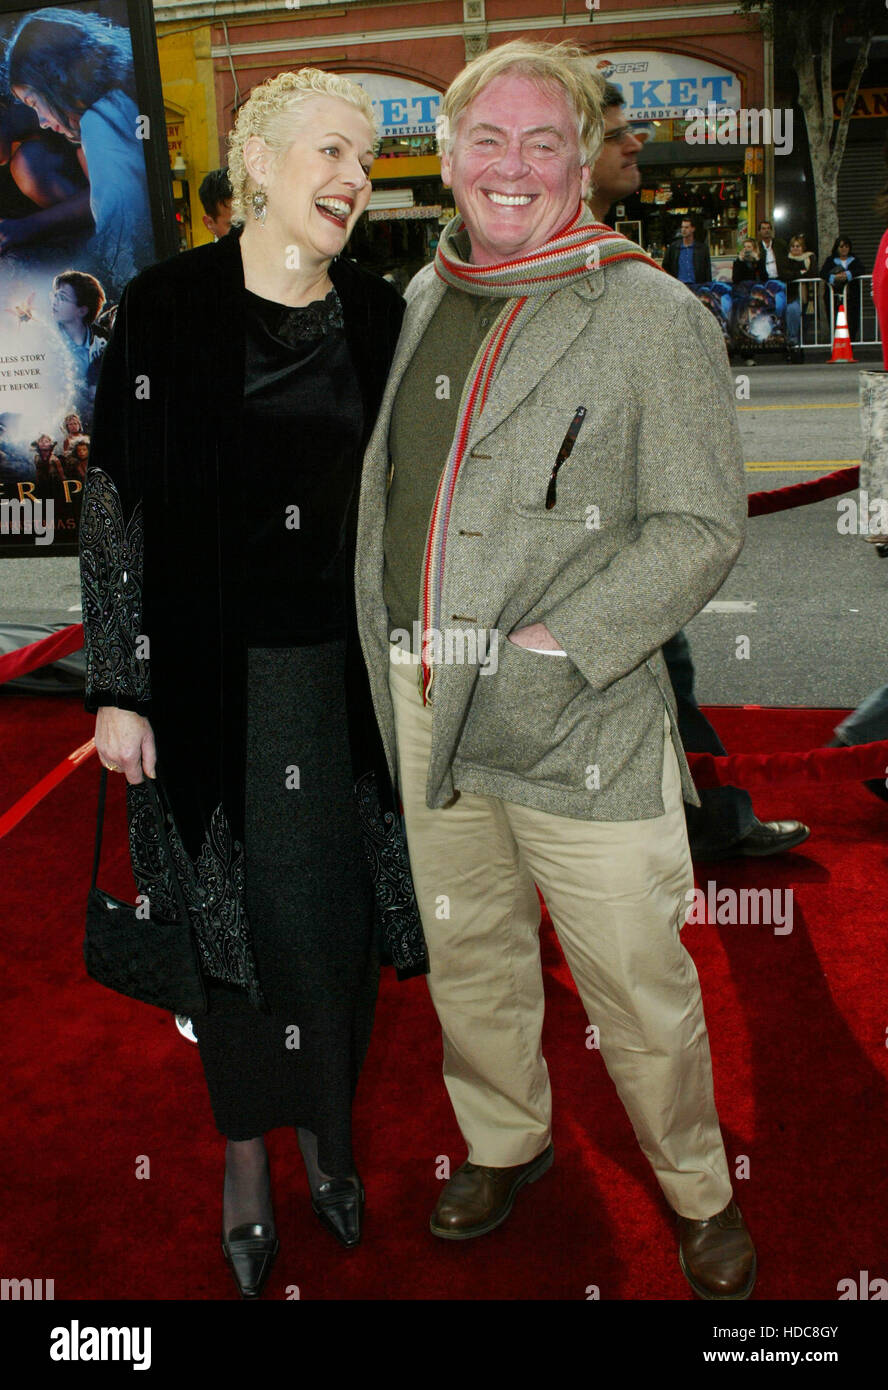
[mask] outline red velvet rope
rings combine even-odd
[[[794,786],[875,779],[885,779],[888,774],[888,740],[839,748],[817,748],[804,752],[787,752],[717,756],[707,753],[688,753],[688,760],[696,787],[701,789],[729,785],[749,790],[777,785]]]
[[[84,643],[82,624],[74,624],[26,646],[0,656],[0,684],[20,677],[42,666],[67,656],[80,649]]]
[[[748,513],[750,517],[767,514],[817,502],[826,498],[843,494],[859,484],[859,466],[855,465],[817,478],[773,490],[753,493],[748,496]]]
[[[91,739],[69,755],[0,816],[0,840],[8,833],[56,787],[72,773],[78,766],[95,752],[95,741]]]

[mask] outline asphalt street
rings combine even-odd
[[[862,537],[839,534],[837,498],[751,520],[744,550],[717,596],[688,626],[697,672],[697,690],[700,703],[854,707],[866,693],[888,680],[888,565]],[[734,366],[749,491],[769,490],[859,462],[862,447],[858,403],[858,371],[880,369],[880,360],[872,355],[859,365],[788,365],[761,358],[755,367]],[[78,622],[80,598],[76,559],[43,554],[21,559],[0,559],[0,622]],[[700,429],[713,429],[713,421],[700,420]]]
[[[888,681],[888,565],[861,536],[840,534],[838,498],[750,519],[745,547],[714,601],[688,625],[697,674],[697,694],[701,703],[854,707],[868,692]],[[778,365],[761,360],[755,367],[736,366],[733,374],[749,378],[749,400],[737,400],[747,469],[747,492],[765,491],[795,483],[857,463],[861,458],[862,440],[858,399],[860,370],[880,370],[879,359],[858,364]],[[742,657],[741,636],[749,637],[749,658]],[[746,604],[742,610],[718,611],[719,605]]]

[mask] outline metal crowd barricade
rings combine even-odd
[[[844,301],[849,324],[849,331],[856,327],[857,332],[851,332],[851,341],[854,346],[877,346],[881,344],[881,335],[872,295],[872,275],[866,275],[852,280],[840,296],[833,287],[819,277],[807,277],[791,282],[797,286],[808,286],[808,303],[802,314],[800,326],[800,348],[805,349],[832,347],[838,303],[840,298]]]

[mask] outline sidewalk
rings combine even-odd
[[[36,556],[0,557],[0,623],[22,622],[42,624],[79,622],[81,617],[79,573],[77,556],[48,556],[44,553]]]

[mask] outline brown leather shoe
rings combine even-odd
[[[707,1220],[695,1220],[678,1216],[680,1238],[679,1259],[681,1268],[695,1293],[703,1300],[746,1300],[751,1295],[756,1279],[756,1257],[754,1245],[736,1202],[732,1200],[722,1211]]]
[[[551,1143],[537,1157],[525,1164],[503,1168],[483,1167],[467,1161],[453,1175],[446,1185],[430,1219],[431,1232],[444,1239],[457,1240],[468,1239],[490,1232],[504,1222],[510,1213],[517,1193],[524,1184],[534,1182],[551,1167],[554,1159],[554,1150]]]

